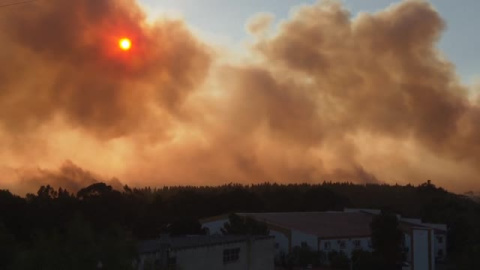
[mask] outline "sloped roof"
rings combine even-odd
[[[288,229],[291,229],[310,234],[315,235],[320,238],[344,238],[363,237],[371,235],[370,226],[373,216],[374,215],[363,213],[335,212],[296,212],[292,213],[241,213],[238,215],[249,216],[257,220],[273,225]]]

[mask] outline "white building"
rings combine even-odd
[[[372,251],[370,223],[375,215],[379,214],[380,210],[358,209],[346,209],[342,212],[304,212],[282,213],[237,213],[241,216],[247,216],[264,223],[268,226],[271,235],[275,237],[275,255],[287,254],[296,246],[308,246],[314,250],[326,252],[335,251],[342,252],[350,257],[353,251],[357,249]],[[408,219],[398,216],[400,228],[405,233],[405,246],[407,258],[412,270],[435,270],[435,260],[443,258],[446,254],[446,225],[422,223],[419,219]],[[219,233],[224,224],[228,221],[228,214],[203,220],[202,225],[207,228],[211,234]]]
[[[273,237],[265,236],[257,236],[253,237],[241,236],[186,236],[184,237],[163,237],[159,239],[141,242],[139,246],[139,259],[137,263],[137,270],[169,269],[192,270],[204,269],[219,270],[274,270],[274,244]]]

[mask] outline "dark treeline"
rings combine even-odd
[[[466,269],[478,264],[477,259],[480,255],[480,204],[464,196],[453,194],[435,186],[429,182],[418,186],[380,185],[374,184],[360,185],[348,183],[333,183],[327,182],[317,185],[301,184],[281,185],[275,184],[239,185],[233,184],[216,187],[192,187],[130,188],[126,186],[120,191],[102,183],[92,185],[81,190],[74,194],[62,189],[56,190],[49,186],[42,186],[36,194],[29,194],[25,197],[19,197],[5,190],[0,191],[0,269],[30,269],[26,266],[14,268],[17,260],[24,261],[33,256],[31,251],[37,248],[45,251],[45,239],[57,241],[63,250],[76,245],[76,235],[84,235],[81,239],[91,239],[91,249],[98,252],[95,256],[108,258],[108,252],[102,250],[102,246],[125,246],[124,250],[116,250],[117,254],[131,252],[131,248],[127,244],[135,241],[157,237],[163,233],[178,234],[197,234],[204,233],[199,222],[202,218],[234,212],[320,211],[333,210],[342,210],[347,207],[383,209],[398,213],[406,217],[422,218],[424,222],[443,223],[449,226],[448,252],[451,263],[458,265],[465,265]],[[114,269],[122,269],[119,265]]]

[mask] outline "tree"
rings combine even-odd
[[[38,233],[31,248],[25,249],[16,259],[12,269],[17,270],[35,270],[39,269],[46,270],[68,269],[73,270],[80,270],[97,269],[97,265],[101,262],[103,270],[132,270],[132,264],[136,256],[135,249],[135,245],[128,239],[123,231],[117,228],[112,228],[106,232],[96,235],[89,223],[80,216],[78,214],[69,224],[66,232],[63,233],[55,232],[49,234],[43,233]]]
[[[350,261],[347,256],[343,251],[339,252],[335,251],[331,251],[327,255],[330,266],[334,269],[349,269],[350,265]]]
[[[206,228],[203,228],[199,221],[197,219],[189,218],[180,218],[168,225],[167,230],[168,233],[173,236],[190,235],[205,235],[207,232]]]
[[[243,217],[232,213],[229,217],[229,221],[224,224],[224,228],[221,229],[222,233],[226,235],[268,235],[269,231],[267,226],[265,223],[259,222],[254,219],[250,217]]]
[[[399,223],[396,215],[383,211],[380,214],[374,217],[370,225],[372,233],[372,245],[375,253],[382,261],[382,263],[386,269],[396,269],[398,264],[402,261],[403,257],[402,247],[404,242],[404,236],[402,232],[399,228]]]
[[[0,269],[9,269],[7,268],[13,260],[16,254],[16,248],[15,239],[14,237],[0,221]]]
[[[320,266],[325,260],[326,255],[320,251],[313,251],[310,247],[306,246],[302,246],[300,247],[298,246],[293,248],[292,252],[287,256],[287,261],[286,266],[292,267],[293,266],[299,266],[305,268],[309,265],[316,267]]]
[[[96,183],[84,188],[77,192],[77,197],[80,199],[85,199],[93,197],[102,196],[108,195],[114,191],[112,187],[103,183]]]
[[[352,260],[351,258],[352,265],[353,270],[383,270],[381,262],[377,256],[371,252],[365,251],[366,250],[357,249],[352,252]]]

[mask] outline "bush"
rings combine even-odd
[[[353,269],[356,270],[382,270],[383,268],[381,259],[377,256],[374,253],[362,250],[356,250],[352,252],[352,259]]]
[[[346,254],[342,251],[340,252],[334,251],[332,251],[328,253],[328,260],[330,264],[331,267],[335,269],[349,269],[350,265],[350,261]]]

